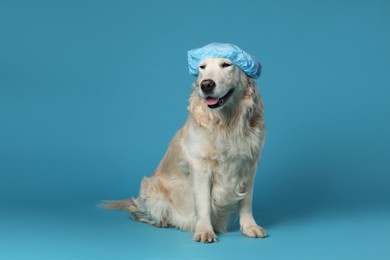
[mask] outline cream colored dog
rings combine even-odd
[[[164,157],[151,177],[145,177],[142,182],[139,197],[120,201],[105,201],[105,207],[113,209],[129,210],[135,220],[151,224],[160,227],[174,227],[184,230],[194,232],[193,240],[208,243],[218,240],[215,232],[226,232],[231,212],[238,205],[241,230],[247,237],[265,237],[266,233],[255,221],[252,214],[252,196],[255,173],[264,139],[265,130],[263,116],[263,106],[254,81],[229,60],[222,58],[210,58],[203,61],[199,67],[199,73],[189,104],[189,117],[183,128],[178,131],[171,142]]]

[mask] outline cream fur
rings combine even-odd
[[[189,117],[182,129],[178,131],[171,142],[165,155],[157,168],[151,177],[145,177],[142,182],[139,197],[121,201],[106,201],[106,207],[116,209],[125,209],[131,212],[135,220],[161,227],[174,227],[184,230],[194,232],[194,240],[202,242],[214,242],[217,238],[215,232],[226,232],[230,215],[233,209],[238,205],[241,229],[244,235],[251,237],[266,237],[265,231],[255,223],[252,213],[252,200],[253,184],[257,165],[264,139],[265,130],[263,116],[263,105],[253,80],[247,77],[245,73],[235,66],[222,66],[223,63],[231,61],[221,58],[211,58],[203,61],[204,69],[200,69],[197,81],[193,84],[194,90],[189,101]],[[230,89],[234,89],[233,94],[221,108],[211,109],[205,103],[205,96],[198,85],[205,79],[212,79],[216,84],[214,96],[218,98],[223,97]]]

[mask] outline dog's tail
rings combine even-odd
[[[139,198],[129,198],[131,199],[119,200],[108,200],[104,201],[100,204],[99,205],[100,208],[112,210],[123,210],[128,211],[132,214],[132,218],[137,221],[146,223],[157,226],[160,226],[160,223],[153,218],[148,211],[143,200]]]
[[[104,209],[113,210],[126,210],[131,212],[130,209],[134,204],[134,199],[132,198],[128,199],[122,200],[106,200],[101,202],[98,206],[99,207]]]

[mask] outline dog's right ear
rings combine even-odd
[[[192,86],[194,87],[192,88],[196,88],[195,89],[199,87],[199,83],[200,82],[197,81],[193,82]]]
[[[193,91],[193,92],[190,97],[189,101],[189,105],[187,109],[188,109],[192,117],[199,126],[207,128],[210,122],[211,118],[210,111],[205,104],[200,98],[199,93],[198,95],[197,91]],[[196,81],[193,85],[195,88],[199,86],[200,85],[196,85]]]

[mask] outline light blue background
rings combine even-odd
[[[369,1],[204,1],[2,1],[0,5],[0,259],[123,259],[173,258],[186,259],[240,259],[245,257],[275,259],[389,259],[390,207],[390,122],[390,2],[377,0]],[[94,206],[102,199],[119,199],[137,195],[141,177],[152,173],[164,153],[171,138],[187,117],[186,107],[193,77],[188,74],[186,51],[215,41],[235,43],[258,58],[263,64],[263,74],[258,81],[265,105],[268,136],[255,185],[254,206],[256,219],[271,235],[265,239],[246,239],[240,233],[236,222],[230,233],[219,235],[220,243],[203,245],[191,241],[192,234],[172,229],[158,229],[129,220],[126,213],[103,211]]]

